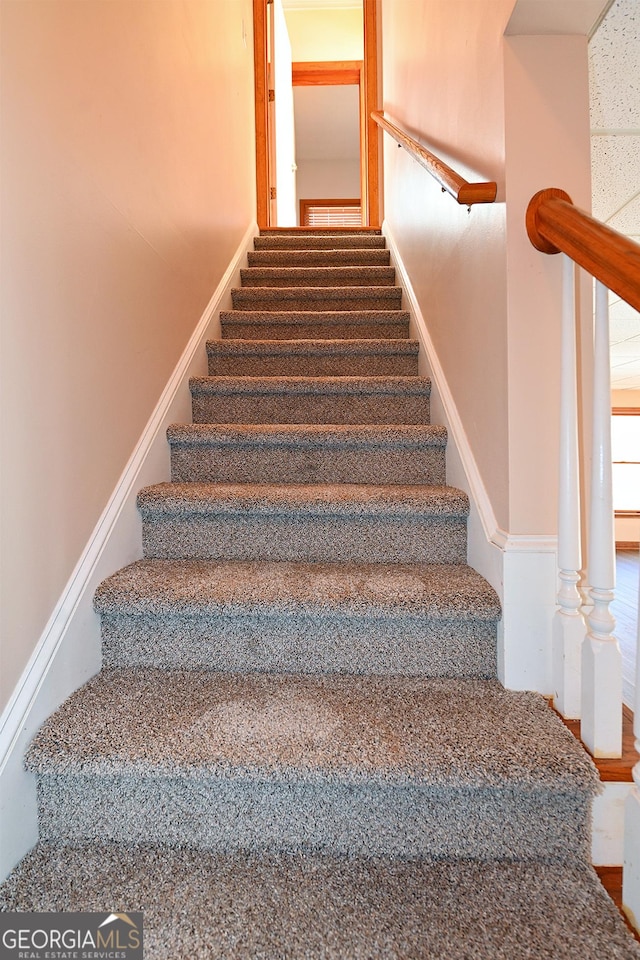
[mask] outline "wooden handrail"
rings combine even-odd
[[[557,188],[548,188],[535,194],[528,206],[526,216],[526,225],[529,238],[534,247],[544,253],[553,254],[563,252],[633,307],[640,311],[640,245],[598,221],[574,205],[567,193]]]
[[[460,204],[468,206],[477,203],[490,203],[495,201],[497,192],[497,184],[493,182],[468,182],[445,163],[385,117],[381,111],[372,111],[371,118],[401,146],[405,148],[436,180],[442,188],[443,192],[448,192]]]

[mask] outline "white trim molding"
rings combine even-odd
[[[435,418],[448,429],[447,481],[465,491],[471,500],[468,528],[468,560],[492,585],[501,599],[503,610],[498,639],[498,674],[505,686],[514,689],[531,689],[547,695],[551,695],[551,640],[552,620],[556,607],[557,583],[557,539],[556,535],[512,534],[499,527],[491,502],[416,295],[389,225],[385,220],[383,229],[411,319],[412,335],[419,340],[427,371],[432,380],[431,407]]]
[[[219,338],[219,311],[231,307],[231,288],[239,285],[240,271],[258,228],[254,221],[249,226],[199,321],[162,394],[45,628],[0,720],[0,878],[4,878],[37,840],[37,814],[34,777],[23,770],[23,758],[27,746],[45,719],[76,689],[99,670],[101,665],[99,620],[93,609],[93,595],[98,584],[111,573],[141,556],[140,522],[136,504],[137,491],[143,486],[169,479],[170,468],[165,430],[171,422],[191,422],[189,377],[205,374],[207,369],[206,340]]]

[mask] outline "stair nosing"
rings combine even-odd
[[[207,375],[189,378],[189,385],[192,395],[208,395],[213,394],[236,395],[240,394],[289,396],[330,395],[342,396],[359,395],[404,396],[409,397],[430,395],[431,383],[429,378],[410,375],[404,376],[293,376],[279,376]]]
[[[227,612],[241,613],[249,611],[301,613],[339,612],[374,618],[401,613],[445,621],[496,622],[501,614],[500,600],[493,589],[482,576],[466,564],[395,563],[272,561],[140,560],[120,569],[101,583],[94,596],[94,609],[103,615],[200,617]],[[360,577],[374,580],[370,589],[375,595],[364,599],[353,584]]]
[[[206,346],[208,354],[215,357],[258,357],[265,358],[272,356],[280,358],[284,355],[292,354],[296,356],[325,357],[356,355],[360,357],[378,356],[391,357],[398,355],[413,357],[418,355],[420,345],[418,340],[409,338],[383,339],[372,338],[348,339],[301,338],[296,340],[275,340],[271,339],[253,340],[241,338],[234,339],[230,338],[223,340],[208,340]]]
[[[356,448],[361,446],[419,448],[423,446],[445,447],[447,440],[447,429],[439,425],[421,424],[392,424],[388,425],[368,424],[277,424],[195,423],[187,424],[178,423],[167,426],[167,438],[170,444],[198,445],[214,444],[223,446],[236,444],[261,446],[266,445],[314,447],[321,445]]]
[[[144,517],[151,517],[154,512],[167,516],[188,516],[214,514],[245,515],[249,512],[265,516],[284,515],[297,511],[309,516],[337,516],[358,518],[414,516],[418,515],[450,521],[468,518],[469,500],[465,492],[451,486],[431,484],[249,484],[192,482],[176,483],[166,482],[141,488],[137,497],[138,508]]]
[[[442,680],[430,678],[324,675],[223,674],[218,672],[114,668],[102,671],[68,699],[42,727],[27,752],[26,768],[41,775],[128,775],[272,782],[422,788],[450,795],[451,791],[523,789],[530,794],[569,791],[595,796],[600,783],[594,764],[538,694],[508,691],[496,680]],[[488,730],[503,729],[495,756],[457,755],[448,748],[476,737],[477,729],[466,729],[458,714],[463,703],[467,709],[474,702]],[[524,723],[528,729],[534,720],[537,743],[531,736],[527,751],[509,737]],[[284,718],[276,712],[281,701],[294,721],[290,741],[281,738]],[[373,729],[374,735],[368,742],[370,754],[354,750],[363,729]],[[142,721],[153,736],[142,745],[135,743]],[[252,743],[242,741],[243,729],[254,730]],[[255,736],[264,714],[267,735]],[[540,749],[547,735],[557,751]],[[306,749],[309,722],[317,733]],[[443,710],[447,709],[447,730],[442,729]],[[121,700],[127,712],[118,715],[117,705]],[[561,745],[564,754],[562,766],[556,754]],[[339,727],[330,723],[335,714]],[[330,722],[323,726],[321,714]]]
[[[339,324],[392,323],[407,323],[410,319],[410,311],[402,310],[382,310],[368,309],[346,310],[292,310],[294,311],[232,309],[219,312],[221,322],[260,322],[261,318],[265,322],[284,322],[293,323],[298,322],[302,319],[307,322]],[[319,290],[324,288],[315,288]]]

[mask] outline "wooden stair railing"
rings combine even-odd
[[[563,283],[558,538],[559,590],[553,628],[553,671],[554,703],[562,716],[580,718],[580,735],[594,757],[620,757],[622,753],[622,678],[620,649],[614,634],[615,622],[610,610],[615,581],[615,565],[612,486],[609,314],[609,289],[640,311],[640,246],[577,208],[563,190],[552,188],[536,192],[528,206],[525,223],[529,239],[536,249],[547,254],[563,253]],[[596,279],[593,348],[593,399],[588,547],[589,604],[585,607],[578,588],[583,564],[580,542],[581,517],[578,409],[579,369],[576,353],[575,274],[576,263]],[[640,930],[640,761],[632,770],[634,784],[625,802],[623,907],[635,927]],[[636,752],[640,753],[640,628],[639,624],[633,728]]]
[[[552,254],[563,252],[606,286],[620,296],[636,310],[640,310],[640,245],[606,226],[575,206],[566,192],[556,188],[550,188],[537,192],[529,203],[526,216],[526,224],[528,235],[534,247],[542,252]]]
[[[392,122],[381,111],[372,111],[371,118],[401,146],[405,148],[413,158],[431,174],[440,185],[443,191],[449,193],[459,204],[469,206],[476,203],[490,203],[495,201],[497,192],[497,184],[493,182],[468,182],[434,154]]]

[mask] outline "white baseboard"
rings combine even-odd
[[[389,225],[385,220],[383,229],[404,295],[406,308],[411,313],[411,333],[421,344],[421,371],[432,379],[431,406],[433,421],[444,425],[448,432],[447,459],[447,482],[465,491],[469,497],[470,511],[468,526],[468,562],[485,577],[497,592],[504,608],[498,639],[498,670],[501,681],[510,689],[531,689],[547,695],[551,692],[551,626],[556,604],[556,563],[557,537],[536,535],[514,536],[500,528],[444,372],[412,285]]]
[[[190,377],[205,374],[207,369],[206,340],[220,338],[219,311],[231,307],[231,288],[239,285],[239,271],[246,263],[246,254],[258,230],[254,222],[248,228],[194,331],[119,481],[42,635],[0,720],[0,878],[4,878],[37,840],[37,815],[34,777],[23,770],[23,759],[26,747],[44,720],[75,690],[101,668],[99,620],[93,609],[93,595],[99,582],[121,567],[141,557],[141,527],[136,504],[137,491],[143,486],[169,479],[170,469],[166,430],[171,422],[191,422],[191,401],[188,382]]]

